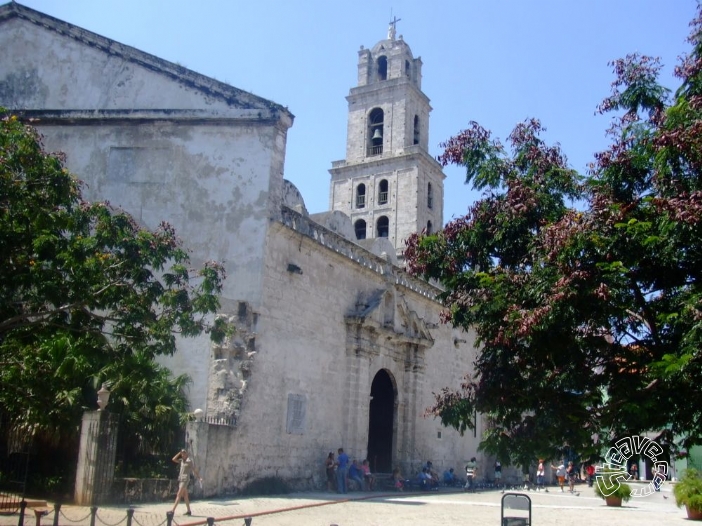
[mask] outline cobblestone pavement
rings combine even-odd
[[[184,516],[185,506],[181,503],[174,517],[174,524],[178,526],[193,526],[206,524],[208,516],[214,518],[217,524],[243,526],[246,515],[252,517],[251,526],[407,526],[418,524],[425,526],[459,525],[463,524],[493,526],[500,526],[501,492],[496,490],[472,494],[442,489],[435,493],[405,493],[385,494],[352,493],[345,495],[319,492],[299,493],[275,497],[246,497],[230,499],[196,500],[191,503],[193,516]],[[596,497],[591,488],[579,486],[576,494],[562,493],[556,487],[547,492],[525,492],[532,500],[532,524],[536,526],[600,526],[604,525],[625,526],[690,524],[684,510],[676,507],[670,486],[664,486],[660,493],[641,498],[633,498],[621,508],[606,507],[603,500]],[[166,514],[172,507],[171,502],[134,505],[133,526],[159,526],[166,523]],[[90,526],[90,508],[66,505],[61,508],[58,524],[62,526]],[[126,525],[127,506],[98,507],[94,526],[107,526]],[[0,516],[0,526],[18,526],[18,515]],[[23,526],[37,526],[34,512],[29,509]],[[51,511],[41,519],[41,525],[52,526],[55,514]]]

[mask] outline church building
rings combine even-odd
[[[188,426],[187,440],[203,477],[206,495],[231,493],[262,477],[278,477],[297,489],[325,487],[324,458],[341,446],[354,459],[369,459],[373,471],[388,473],[397,466],[409,477],[430,459],[437,470],[460,468],[476,453],[483,425],[463,436],[423,414],[443,387],[457,388],[475,360],[474,336],[440,323],[439,289],[406,273],[401,265],[404,240],[413,232],[443,227],[443,172],[428,152],[430,103],[421,89],[421,62],[391,24],[386,38],[358,53],[358,84],[349,92],[346,159],[331,163],[330,211],[310,216],[298,189],[284,178],[287,133],[292,133],[293,115],[283,106],[13,2],[0,7],[0,105],[31,119],[43,135],[46,150],[65,152],[67,168],[85,182],[84,197],[127,210],[141,224],[154,230],[162,220],[173,224],[197,267],[209,260],[223,261],[227,272],[219,313],[237,330],[228,342],[215,346],[205,337],[178,340],[178,352],[164,362],[175,374],[186,373],[193,379],[189,394],[192,409],[202,409],[202,416]]]

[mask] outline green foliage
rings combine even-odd
[[[160,430],[176,428],[188,407],[183,391],[188,378],[175,378],[153,358],[175,352],[176,335],[187,337],[207,332],[215,339],[222,339],[225,329],[221,320],[213,320],[224,275],[222,266],[208,261],[201,269],[192,269],[187,255],[171,226],[163,222],[154,232],[139,226],[131,216],[104,203],[83,201],[80,182],[64,168],[61,156],[44,153],[37,130],[0,110],[0,321],[0,407],[13,421],[29,423],[49,436],[75,433],[84,408],[95,408],[95,394],[102,382],[109,382],[112,395],[109,409],[121,414],[127,431],[135,434],[138,447],[147,450],[162,447],[168,440]]]
[[[594,484],[594,493],[600,498],[605,499],[608,497],[614,497],[621,498],[623,502],[628,502],[631,498],[631,487],[622,481],[626,479],[626,474],[619,472],[614,472],[610,470],[605,470],[602,472],[598,472],[597,477],[602,476],[604,487],[609,488],[616,485],[616,489],[612,492],[607,494],[603,494],[599,481]],[[619,483],[617,483],[617,479],[620,479]]]
[[[675,484],[673,488],[677,506],[681,507],[685,506],[691,509],[702,512],[702,473],[694,469],[689,468],[684,471],[682,477]]]
[[[484,190],[484,197],[472,205],[465,217],[455,219],[437,234],[411,236],[405,254],[410,272],[442,283],[446,322],[476,334],[480,349],[472,371],[467,374],[460,389],[441,390],[430,412],[461,431],[473,428],[475,413],[486,415],[490,424],[481,444],[482,449],[519,462],[542,455],[552,458],[566,447],[592,458],[600,451],[599,436],[623,437],[651,430],[663,430],[657,441],[672,449],[699,443],[702,436],[702,287],[702,49],[699,18],[692,23],[692,51],[676,72],[683,82],[671,102],[668,89],[657,84],[658,60],[633,54],[613,63],[616,79],[600,110],[617,112],[610,130],[612,144],[606,151],[597,153],[589,176],[582,177],[570,169],[558,146],[548,146],[540,139],[541,123],[532,119],[518,125],[510,136],[508,150],[475,123],[446,143],[440,162],[466,166],[468,183]]]

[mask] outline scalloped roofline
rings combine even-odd
[[[89,46],[92,46],[106,53],[117,56],[194,88],[210,96],[218,98],[238,108],[267,110],[287,116],[291,123],[294,117],[287,108],[274,102],[237,88],[135,48],[105,37],[20,4],[12,0],[11,2],[0,6],[0,23],[16,18],[23,19]]]

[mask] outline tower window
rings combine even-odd
[[[415,115],[414,120],[413,145],[414,143],[415,145],[419,144],[420,132],[419,119],[418,115]]]
[[[411,76],[410,63],[407,59],[405,62],[405,74],[407,78],[410,78]]]
[[[369,113],[368,124],[368,135],[369,139],[368,148],[368,156],[380,155],[383,151],[383,135],[384,113],[381,108],[375,108]]]
[[[365,206],[365,200],[366,188],[364,184],[360,184],[357,186],[356,193],[356,208],[364,208]]]
[[[384,179],[379,182],[378,204],[383,205],[387,204],[388,200],[388,181]]]
[[[427,207],[430,209],[434,208],[433,207],[433,191],[432,184],[428,182],[427,191]]]
[[[389,220],[387,216],[382,216],[378,218],[376,227],[377,233],[377,237],[384,238],[389,238]]]
[[[387,70],[388,68],[387,57],[383,56],[379,56],[377,60],[377,70],[378,80],[387,80]]]
[[[426,233],[428,234],[432,234],[433,228],[432,222],[428,220],[426,228]]]
[[[359,218],[354,224],[355,234],[357,240],[361,240],[366,239],[366,221]]]

